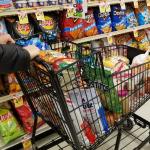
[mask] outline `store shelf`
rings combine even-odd
[[[6,150],[22,142],[25,137],[31,138],[32,137],[31,133],[30,135],[25,134],[27,135],[21,136],[23,137],[18,138],[5,146],[0,148],[2,150]],[[47,124],[44,124],[44,125],[37,129],[36,134],[37,135],[39,135],[51,129],[50,128]]]
[[[100,2],[89,2],[88,5],[88,7],[94,7],[100,5]],[[108,1],[108,2],[110,5],[119,4],[121,3],[121,0],[111,0],[113,1]],[[127,3],[135,2],[140,1],[145,1],[143,0],[123,0],[125,1],[122,0],[122,2]]]
[[[19,97],[23,96],[23,93],[22,92],[18,92],[13,94],[12,94],[0,97],[0,103],[1,103],[14,99],[14,97]]]
[[[121,30],[120,31],[116,31],[104,34],[102,34],[91,36],[79,39],[72,41],[75,43],[82,43],[91,41],[100,39],[110,37],[108,36],[113,36],[127,33],[132,32],[135,30],[136,32],[136,30],[140,30],[148,28],[150,28],[150,24],[146,24],[148,25],[144,25],[136,27],[133,29],[133,28]]]
[[[19,9],[13,9],[8,11],[4,11],[0,12],[0,17],[5,16],[9,16],[16,15],[21,12],[26,12],[28,14],[34,13],[38,11],[36,10],[40,10],[39,9],[43,11],[44,12],[52,11],[63,10],[63,7],[58,5],[55,5],[51,6],[46,6],[33,8]]]

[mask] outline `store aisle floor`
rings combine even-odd
[[[135,125],[133,129],[129,132],[133,134],[133,136],[125,132],[123,132],[121,141],[120,148],[119,150],[131,150],[140,144],[142,142],[139,140],[142,140],[148,136],[148,128],[144,129],[140,128],[139,126]],[[117,135],[117,131],[114,132],[110,135],[112,136],[109,136],[99,148],[96,149],[98,150],[114,150],[114,148],[116,140]],[[50,150],[72,150],[72,148],[65,142],[62,143],[54,147],[49,149]],[[150,150],[150,145],[148,144],[144,146],[141,150]],[[135,136],[139,138],[140,139],[135,139],[134,135]]]

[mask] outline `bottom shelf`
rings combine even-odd
[[[23,139],[27,136],[30,138],[32,137],[32,134],[27,135],[26,133],[25,135],[19,138],[18,138],[15,140],[4,146],[0,148],[2,150],[15,149],[13,147],[19,144],[22,144]],[[41,135],[39,134],[45,133],[45,132],[50,130],[51,128],[46,124],[43,125],[39,128],[38,128],[36,132],[36,136]]]

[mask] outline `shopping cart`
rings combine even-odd
[[[83,149],[96,149],[117,127],[119,130],[116,145],[116,149],[118,149],[122,129],[127,130],[132,129],[133,125],[132,121],[130,120],[130,116],[134,116],[134,112],[150,99],[150,94],[144,90],[149,76],[148,72],[150,66],[150,62],[145,63],[122,71],[112,73],[112,72],[104,67],[104,59],[112,55],[125,56],[130,60],[130,64],[134,56],[145,52],[126,46],[111,46],[93,49],[92,51],[76,44],[68,42],[63,42],[60,44],[56,44],[53,48],[70,51],[68,57],[77,58],[72,63],[59,70],[55,71],[52,66],[39,58],[32,62],[30,70],[23,72],[18,72],[16,75],[18,80],[35,116],[38,114],[43,118],[45,122],[58,132],[58,134],[74,148],[78,150]],[[33,143],[35,132],[37,119],[35,119],[33,138]],[[119,97],[118,91],[122,93]],[[113,80],[117,77],[120,80]]]

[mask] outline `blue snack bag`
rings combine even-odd
[[[111,12],[112,26],[113,31],[116,31],[126,29],[127,25],[125,11],[126,10],[122,10],[120,5],[115,5],[111,7]]]
[[[135,10],[137,18],[139,25],[144,25],[149,23],[150,22],[150,18],[149,15],[150,17],[149,11],[145,2],[139,2],[139,8]]]
[[[100,34],[103,33],[108,33],[112,31],[112,26],[111,22],[110,13],[109,12],[101,13],[100,13],[99,9],[95,9],[94,11],[94,15],[96,23],[98,30],[98,31]]]
[[[132,28],[138,26],[138,24],[134,11],[132,7],[127,7],[126,12],[127,24],[127,28]]]

